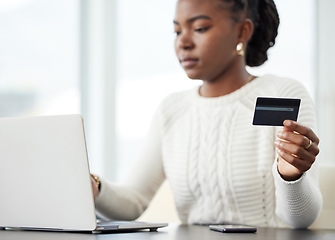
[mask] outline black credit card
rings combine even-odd
[[[284,98],[276,98],[258,97],[256,103],[253,121],[253,125],[281,126],[283,126],[283,120],[292,120],[297,121],[298,114],[301,100],[300,99]]]

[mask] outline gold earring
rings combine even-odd
[[[244,54],[243,43],[241,42],[239,43],[238,43],[236,47],[236,51],[239,56],[244,56]]]

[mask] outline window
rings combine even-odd
[[[57,1],[47,0],[9,0],[0,2],[0,107],[0,117],[7,117],[33,115],[80,113],[80,103],[78,69],[78,22],[78,0],[61,0]]]
[[[320,155],[319,159],[321,163],[331,164],[335,164],[334,155],[335,157],[335,149],[333,145],[335,132],[335,127],[334,123],[335,115],[335,91],[334,68],[335,50],[333,46],[335,39],[335,31],[333,25],[335,18],[333,11],[331,10],[335,8],[335,1],[329,0],[320,0],[318,3],[318,31],[316,35],[318,38],[318,52],[316,65],[318,69],[316,91],[317,89],[317,112],[320,143]]]

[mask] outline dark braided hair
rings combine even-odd
[[[231,9],[233,16],[235,20],[239,19],[240,14],[246,11],[247,15],[246,14],[247,18],[251,19],[254,25],[254,31],[252,36],[248,43],[246,50],[246,64],[251,67],[258,66],[262,65],[268,58],[267,54],[267,50],[275,44],[275,39],[277,35],[278,31],[279,21],[279,16],[277,11],[276,6],[273,0],[221,0],[221,1],[232,4]]]

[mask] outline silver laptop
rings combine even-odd
[[[1,186],[0,209],[0,229],[18,229],[64,231],[90,231],[96,233],[103,231],[127,231],[143,229],[155,230],[168,225],[164,223],[149,223],[128,221],[110,222],[97,224],[95,209],[90,180],[89,169],[85,137],[82,117],[78,115],[62,115],[58,116],[27,117],[23,118],[0,118],[0,180]]]

